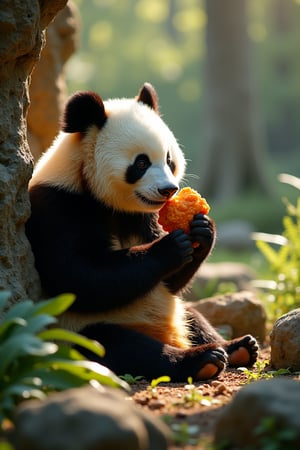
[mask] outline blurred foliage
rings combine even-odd
[[[160,98],[161,111],[164,119],[174,132],[188,159],[186,184],[197,188],[197,165],[201,158],[201,149],[204,111],[203,104],[205,48],[206,13],[204,0],[94,0],[87,3],[82,0],[74,0],[78,7],[82,18],[81,45],[76,55],[70,60],[67,71],[69,91],[88,89],[97,91],[103,98],[135,96],[144,81],[150,81],[156,88]],[[253,74],[257,83],[259,108],[261,109],[270,157],[268,167],[270,178],[275,179],[276,174],[283,171],[296,175],[300,172],[299,148],[300,144],[300,129],[298,125],[300,114],[300,16],[300,0],[248,0],[248,32],[250,39]],[[278,233],[281,222],[282,210],[277,201],[277,187],[274,181],[274,200],[269,203],[252,195],[235,200],[232,205],[218,205],[211,210],[218,220],[226,220],[230,212],[232,217],[256,218],[252,222],[257,229]]]
[[[199,128],[199,119],[201,111],[202,71],[202,63],[204,52],[204,32],[206,17],[200,0],[188,0],[184,2],[177,0],[92,0],[87,7],[82,0],[76,0],[83,22],[81,45],[81,49],[69,64],[68,74],[70,91],[87,88],[97,90],[104,98],[115,97],[134,97],[144,81],[150,81],[156,88],[160,97],[161,108],[164,117],[175,133],[181,144],[197,151],[200,139]]]
[[[295,308],[300,308],[300,198],[299,194],[300,186],[300,178],[290,177],[285,175],[280,179],[286,183],[291,183],[294,187],[298,189],[298,197],[294,206],[289,200],[283,199],[286,206],[286,214],[283,218],[283,230],[282,235],[258,234],[257,239],[257,247],[268,262],[271,276],[271,280],[259,281],[256,283],[258,287],[265,287],[268,291],[266,296],[271,318],[275,319]]]
[[[74,0],[78,6],[82,17],[81,48],[69,65],[68,75],[70,91],[87,88],[97,90],[104,98],[120,96],[134,96],[142,83],[147,80],[154,84],[160,94],[162,110],[165,118],[183,145],[189,158],[201,151],[201,123],[203,84],[203,63],[205,55],[205,38],[206,14],[203,0],[109,0],[92,0],[87,4],[82,0]],[[298,118],[300,114],[300,64],[298,55],[300,51],[300,0],[250,0],[248,4],[248,31],[252,46],[254,75],[258,83],[259,101],[262,110],[272,152],[293,152],[300,146],[300,130],[298,126]]]

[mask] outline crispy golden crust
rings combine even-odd
[[[159,212],[159,217],[158,221],[165,231],[170,232],[178,229],[182,229],[188,234],[190,230],[190,226],[195,214],[208,214],[210,207],[204,198],[198,193],[190,187],[185,187],[175,196],[166,202]]]

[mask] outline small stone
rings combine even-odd
[[[212,381],[212,385],[214,388],[214,393],[217,395],[221,394],[227,391],[227,387],[224,383],[218,382],[217,384],[215,380],[213,383]]]
[[[148,404],[149,400],[149,398],[147,397],[136,397],[135,400],[135,402],[143,406],[147,404]]]
[[[149,402],[149,408],[153,410],[160,409],[166,405],[165,401],[164,400],[156,399],[157,400],[153,400]]]
[[[275,369],[288,368],[293,371],[300,371],[300,309],[296,309],[289,312],[281,317],[276,321],[270,334],[271,356],[271,364]]]

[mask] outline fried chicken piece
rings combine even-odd
[[[182,229],[188,234],[190,230],[190,224],[196,214],[208,214],[210,207],[205,198],[201,197],[201,195],[190,187],[182,188],[177,195],[168,200],[159,212],[159,217],[158,221],[165,231],[170,232],[178,229]]]

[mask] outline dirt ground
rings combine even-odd
[[[173,436],[173,443],[169,450],[207,450],[211,448],[212,439],[216,420],[220,412],[228,402],[230,402],[236,393],[249,382],[249,376],[245,373],[239,370],[233,369],[228,369],[216,379],[209,382],[183,383],[163,383],[158,385],[154,391],[149,387],[149,383],[142,381],[132,385],[132,397],[135,402],[154,414],[161,417],[171,428]],[[260,349],[259,362],[270,360],[270,349],[268,347]],[[249,369],[253,372],[257,372],[257,368]],[[266,365],[266,372],[268,368]]]

